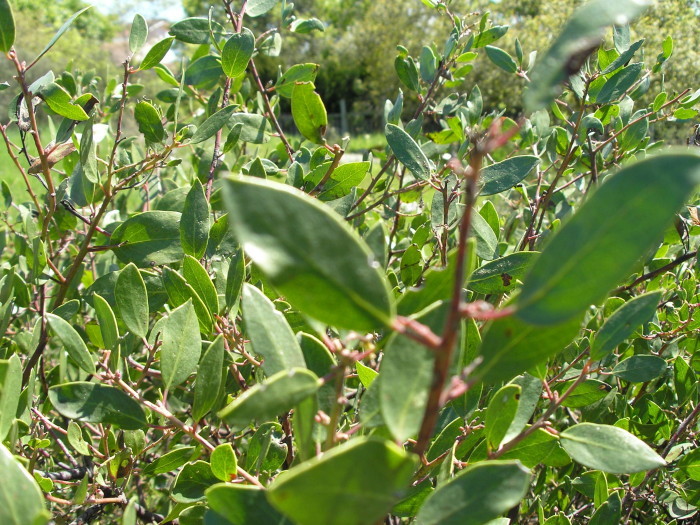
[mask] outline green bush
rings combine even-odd
[[[498,46],[508,27],[490,24],[488,15],[453,13],[448,1],[422,0],[448,27],[443,44],[424,46],[417,57],[400,47],[393,68],[414,107],[404,107],[404,92],[385,104],[383,137],[358,138],[370,151],[348,160],[354,137],[329,142],[326,104],[313,85],[323,64],[296,63],[265,84],[256,64],[281,52],[284,38],[323,29],[322,22],[276,0],[224,1],[212,18],[188,18],[172,25],[169,36],[144,51],[149,24],[136,14],[120,77],[104,80],[63,70],[32,76],[44,55],[25,57],[14,47],[18,35],[9,0],[0,0],[0,49],[15,73],[0,83],[14,98],[0,126],[8,163],[23,190],[1,183],[4,203],[0,276],[0,464],[0,524],[103,523],[314,524],[666,523],[695,517],[700,498],[697,435],[700,330],[698,268],[700,153],[695,147],[669,149],[654,139],[659,123],[695,119],[700,91],[653,92],[674,49],[670,36],[658,50],[632,39],[627,24],[644,13],[643,2],[592,0],[577,9],[550,47],[526,58],[519,43],[512,54]],[[526,84],[518,120],[484,109],[483,94],[469,79],[477,59]],[[162,82],[154,99],[140,98],[140,82]],[[177,41],[182,47],[175,68],[161,62]],[[249,29],[260,15],[275,25],[263,33]],[[288,108],[296,130],[283,125],[282,108]],[[46,46],[46,54],[71,24],[66,24]],[[700,142],[688,125],[689,145]],[[612,27],[611,45],[601,44]]]

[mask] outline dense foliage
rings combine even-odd
[[[14,69],[13,78],[0,78],[0,88],[14,95],[0,133],[22,192],[2,183],[4,205],[0,278],[0,524],[172,522],[183,524],[301,524],[664,523],[694,519],[700,500],[700,456],[697,437],[700,306],[698,243],[700,235],[700,136],[688,126],[688,148],[668,148],[651,137],[658,122],[695,119],[700,88],[666,92],[658,82],[674,52],[671,35],[655,50],[633,36],[627,23],[643,15],[646,2],[594,0],[579,6],[550,47],[526,54],[518,39],[510,51],[498,46],[510,29],[479,12],[458,14],[448,1],[425,0],[415,6],[443,19],[444,41],[413,53],[400,47],[392,62],[402,88],[383,108],[385,147],[354,160],[344,154],[353,137],[328,141],[327,103],[313,85],[324,66],[304,61],[281,70],[275,81],[264,84],[256,64],[282,53],[288,36],[318,32],[324,24],[284,0],[225,1],[207,18],[187,18],[170,26],[169,36],[148,47],[148,22],[136,14],[119,78],[104,80],[75,71],[33,72],[83,12],[77,11],[37,55],[23,56],[14,45],[21,40],[9,0],[0,0],[0,50]],[[477,60],[526,85],[517,121],[484,107],[484,95],[469,77]],[[154,99],[141,98],[140,82],[157,80],[163,86]],[[295,129],[281,126],[281,108],[289,108]],[[161,63],[180,44],[176,68]],[[418,102],[404,108],[404,91]]]

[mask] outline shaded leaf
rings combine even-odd
[[[67,322],[62,318],[54,314],[49,314],[46,314],[47,322],[53,332],[60,340],[64,349],[68,354],[78,365],[81,369],[90,374],[96,374],[96,368],[92,357],[84,341],[75,329]]]
[[[214,511],[226,519],[231,525],[263,524],[268,525],[289,525],[289,520],[272,507],[267,499],[265,491],[256,487],[237,484],[221,483],[213,486],[206,491],[207,505]]]
[[[0,374],[0,442],[4,441],[12,427],[19,404],[22,385],[22,365],[18,355],[14,354],[6,361],[0,361],[0,365],[4,370],[4,374]]]
[[[220,395],[220,388],[222,381],[224,366],[224,358],[225,352],[223,336],[219,335],[209,346],[205,352],[198,366],[194,392],[194,400],[192,406],[192,417],[196,422],[206,415],[209,411],[213,409]]]
[[[4,445],[0,443],[0,470],[2,474],[0,478],[0,522],[4,525],[24,525],[36,523],[45,523],[49,517],[45,507],[43,494],[32,475],[16,460],[12,454]],[[0,0],[1,4],[5,0]],[[0,15],[4,15],[1,10]]]
[[[194,44],[209,44],[211,39],[210,34],[210,22],[208,18],[198,17],[193,17],[179,21],[171,26],[169,33],[177,39],[183,42]],[[211,29],[217,39],[225,35],[225,29],[218,23],[212,20],[211,23]]]
[[[489,450],[497,450],[509,429],[517,412],[522,389],[518,384],[508,384],[497,391],[492,397],[487,407],[484,421],[486,437]]]
[[[503,257],[486,263],[474,271],[469,278],[468,284],[468,288],[478,293],[489,294],[506,293],[519,286],[519,282],[523,277],[533,261],[537,258],[538,252],[516,252]]]
[[[231,115],[237,106],[232,104],[218,111],[205,120],[197,129],[193,135],[190,141],[191,144],[196,144],[204,141],[215,135],[228,121]]]
[[[665,360],[661,357],[649,355],[634,355],[622,361],[615,366],[611,373],[623,380],[635,383],[641,383],[649,381],[661,376],[666,371],[667,365]]]
[[[118,327],[116,317],[109,303],[96,292],[93,296],[93,304],[103,341],[107,349],[113,350],[117,347],[119,338]]]
[[[115,299],[118,313],[129,330],[135,335],[141,338],[146,337],[148,331],[149,319],[148,294],[145,283],[137,267],[132,262],[120,272],[115,285]]]
[[[385,131],[387,141],[392,151],[398,160],[418,178],[424,180],[429,180],[431,171],[430,162],[420,147],[412,137],[401,128],[393,124],[386,124]]]
[[[209,463],[202,461],[195,461],[184,466],[178,475],[171,489],[171,496],[173,500],[179,503],[194,503],[205,499],[205,491],[213,485],[219,482],[212,472]]]
[[[480,181],[484,183],[479,194],[483,195],[491,195],[499,193],[509,189],[513,187],[525,178],[537,165],[540,161],[538,157],[530,155],[523,155],[509,158],[503,161],[488,166],[482,169],[480,175]]]

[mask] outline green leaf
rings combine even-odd
[[[143,16],[139,14],[135,14],[131,27],[129,38],[129,48],[132,53],[136,53],[145,43],[148,37],[148,26]]]
[[[82,167],[83,173],[88,180],[89,181],[94,184],[98,182],[98,172],[96,156],[96,149],[93,137],[93,119],[89,118],[83,127],[80,143],[80,163]]]
[[[340,165],[333,171],[330,178],[325,184],[319,197],[320,200],[327,201],[337,199],[347,195],[363,181],[370,168],[370,162],[353,162]]]
[[[294,368],[276,374],[248,389],[231,403],[216,414],[228,424],[238,429],[242,429],[256,420],[260,422],[270,420],[278,415],[288,411],[305,399],[315,394],[321,385],[316,375],[306,369]]]
[[[74,421],[70,421],[67,430],[67,439],[72,447],[81,454],[87,456],[91,455],[91,451],[88,445],[87,441],[85,441],[80,425]]]
[[[118,312],[124,323],[131,332],[138,337],[143,338],[147,336],[149,323],[148,294],[145,283],[137,267],[131,262],[120,272],[115,285],[115,299]]]
[[[588,379],[578,385],[570,395],[562,402],[562,406],[573,408],[581,408],[592,404],[606,397],[610,390],[610,386],[600,381],[592,379]],[[567,391],[573,385],[574,379],[563,383],[557,384],[553,390],[561,394]]]
[[[625,67],[610,77],[600,90],[596,97],[597,104],[606,104],[616,100],[623,96],[628,89],[636,82],[643,68],[643,63],[635,63]]]
[[[181,214],[176,212],[168,211],[148,211],[133,216],[129,218],[115,229],[111,237],[112,249],[119,260],[125,263],[132,262],[140,267],[148,267],[179,262],[183,257],[183,252],[180,240],[180,231],[179,226]]]
[[[211,468],[213,475],[222,481],[231,481],[236,477],[237,469],[237,458],[230,443],[223,443],[215,448],[212,452],[210,458]]]
[[[645,40],[642,39],[635,42],[627,49],[623,52],[611,63],[601,72],[602,75],[606,75],[615,71],[629,62],[636,52],[643,44]]]
[[[476,49],[479,48],[484,47],[494,42],[502,37],[508,32],[509,26],[494,26],[485,31],[481,31],[476,37],[472,47]]]
[[[2,474],[0,478],[0,522],[4,525],[21,525],[46,523],[50,517],[45,507],[43,494],[33,476],[17,461],[9,450],[0,442],[0,470]],[[4,15],[1,10],[0,15]]]
[[[367,438],[357,438],[335,448],[320,457],[313,458],[291,469],[274,481],[269,488],[268,499],[272,504],[299,525],[326,525],[330,523],[341,523],[345,525],[363,525],[381,520],[399,498],[402,491],[407,490],[415,463],[404,450],[390,442]]]
[[[171,47],[175,37],[168,37],[153,45],[146,55],[143,59],[139,67],[140,70],[147,70],[152,68],[159,64],[167,54]]]
[[[559,439],[550,433],[543,429],[538,429],[499,457],[504,460],[508,459],[512,460],[516,459],[529,469],[541,464],[554,467],[560,467],[570,464],[571,460],[559,444]],[[504,442],[508,442],[507,438]]]
[[[291,102],[291,108],[293,120],[299,131],[306,139],[316,144],[321,144],[325,142],[325,135],[328,121],[326,109],[320,96],[315,92],[313,83],[309,82],[297,82],[293,88]]]
[[[9,52],[13,45],[15,40],[15,25],[12,7],[9,0],[0,0],[0,51],[5,53]]]
[[[391,124],[386,124],[385,131],[387,141],[393,153],[400,162],[416,177],[423,180],[429,180],[431,171],[430,162],[415,140],[411,136],[398,126]]]
[[[249,0],[247,4],[245,14],[251,17],[257,17],[268,12],[276,5],[278,0]]]
[[[661,292],[657,291],[641,295],[625,303],[610,316],[596,334],[591,346],[590,354],[592,359],[599,360],[603,358],[611,352],[620,344],[633,334],[638,327],[649,320],[654,314],[662,296]]]
[[[517,64],[513,58],[507,52],[500,48],[488,45],[484,48],[489,59],[498,67],[509,73],[515,73],[519,70]]]
[[[212,316],[219,312],[219,308],[217,291],[207,271],[198,260],[187,254],[183,261],[182,270],[184,278],[187,282],[202,300]]]
[[[169,302],[173,307],[177,307],[191,300],[196,314],[201,332],[207,334],[211,332],[213,319],[211,314],[198,293],[187,282],[179,273],[169,268],[165,267],[161,275],[163,284],[168,294]]]
[[[617,377],[626,381],[634,383],[642,383],[650,381],[664,374],[667,367],[666,361],[661,357],[649,355],[636,355],[628,358],[617,364],[611,373]]]
[[[197,44],[211,44],[210,27],[210,23],[209,18],[197,17],[195,18],[187,18],[176,23],[171,26],[169,33],[178,40],[186,43]],[[216,39],[223,37],[226,33],[223,27],[218,23],[212,20],[211,23],[211,29]]]
[[[230,118],[228,124],[233,129],[240,124],[239,140],[256,144],[262,144],[268,142],[270,138],[269,130],[270,126],[266,117],[258,114],[244,113],[234,113]]]
[[[531,474],[517,461],[489,461],[467,467],[450,481],[439,486],[426,500],[416,518],[415,525],[481,525],[499,516],[519,503],[527,492]]]
[[[480,350],[482,363],[475,373],[485,382],[490,384],[509,379],[545,361],[563,350],[573,339],[579,331],[580,319],[576,318],[561,324],[545,327],[528,324],[517,318],[510,316],[493,321],[487,329]]]
[[[220,481],[215,477],[209,464],[203,461],[196,461],[185,465],[178,475],[172,487],[171,494],[172,499],[178,503],[194,503],[205,499],[205,491],[213,485]]]
[[[51,82],[40,89],[37,93],[55,113],[72,120],[83,121],[89,118],[81,106],[73,104],[70,96],[64,88],[54,82]]]
[[[518,410],[522,388],[516,384],[508,384],[497,391],[492,397],[487,407],[484,423],[487,443],[490,450],[497,450],[500,446],[513,421]]]
[[[646,444],[628,432],[620,428],[613,426],[588,423],[580,423],[567,429],[560,434],[561,444],[568,454],[577,462],[587,467],[615,474],[627,474],[654,469],[666,465],[665,461]]]
[[[138,128],[148,143],[160,143],[165,139],[166,133],[162,123],[160,113],[148,102],[142,101],[137,103],[134,112],[134,116],[138,124]]]
[[[62,318],[53,314],[46,314],[47,323],[61,342],[68,355],[76,362],[81,369],[90,374],[96,374],[96,368],[92,357],[89,352],[85,343],[76,330],[67,322]]]
[[[319,64],[309,63],[303,64],[296,64],[292,66],[280,76],[275,85],[275,92],[282,97],[291,98],[294,86],[298,82],[314,82],[318,71],[320,67]]]
[[[204,141],[214,136],[229,120],[231,115],[237,106],[232,104],[218,111],[205,120],[197,129],[193,135],[190,141],[191,144],[196,144]]]
[[[93,6],[88,5],[75,13],[63,24],[49,42],[33,61],[32,63],[35,63],[49,51],[58,40],[70,27],[75,19],[79,17],[83,13]]]
[[[305,360],[298,342],[283,314],[276,310],[272,302],[258,289],[251,285],[246,283],[243,287],[241,304],[247,335],[255,352],[264,358],[262,367],[266,375],[270,376],[279,372],[296,368],[306,368]]]
[[[189,461],[195,451],[195,447],[191,446],[184,446],[173,450],[164,454],[145,466],[142,471],[143,475],[152,476],[172,472]]]
[[[100,423],[117,425],[124,430],[135,430],[147,427],[146,415],[139,403],[117,388],[96,383],[84,382],[73,382],[51,387],[48,394],[52,404],[61,415],[67,418],[94,423]]]
[[[186,197],[179,227],[180,229],[180,240],[182,248],[185,254],[193,256],[196,259],[200,259],[206,251],[209,236],[210,222],[210,214],[209,205],[202,185],[198,178],[194,182]]]
[[[4,369],[4,376],[0,376],[0,442],[4,441],[12,427],[19,404],[20,396],[22,388],[22,366],[18,354],[13,354],[8,361],[0,362]]]
[[[115,350],[118,344],[119,338],[118,327],[116,317],[109,303],[96,292],[93,296],[93,304],[103,341],[106,349]]]
[[[237,249],[230,261],[229,269],[226,280],[226,288],[225,293],[226,307],[229,309],[236,309],[241,295],[242,287],[246,277],[245,260],[242,250]]]
[[[381,413],[386,424],[397,442],[403,442],[417,434],[424,416],[428,395],[433,379],[434,353],[419,343],[400,335],[394,335],[387,344],[382,362],[379,380],[379,396]]]
[[[206,496],[208,505],[211,509],[224,518],[232,525],[248,525],[252,524],[279,525],[289,525],[289,520],[272,507],[268,501],[264,490],[251,486],[227,483],[221,483],[213,486],[206,490]]]
[[[592,0],[579,7],[574,13],[548,51],[538,59],[529,78],[533,79],[524,94],[524,102],[528,111],[534,111],[548,107],[559,92],[559,85],[571,75],[579,70],[585,58],[597,48],[602,39],[603,29],[614,24],[622,24],[640,15],[650,3],[645,0],[618,0],[614,2],[607,0]]]
[[[192,407],[192,416],[195,421],[202,419],[215,405],[219,397],[223,374],[225,350],[223,336],[219,335],[209,346],[205,352],[198,366],[194,394],[194,399]]]
[[[201,339],[197,317],[191,299],[184,304],[173,310],[164,321],[159,321],[158,326],[162,329],[160,337],[162,341],[161,352],[161,369],[164,385],[167,389],[180,384],[196,371],[201,353]]]
[[[480,180],[483,184],[480,193],[482,195],[493,195],[507,190],[513,187],[525,178],[537,165],[541,161],[538,157],[530,155],[524,155],[510,158],[483,168],[480,175]]]
[[[497,294],[510,292],[515,288],[519,286],[519,281],[521,281],[532,263],[540,253],[536,252],[515,252],[504,257],[488,262],[480,267],[471,274],[468,284],[468,288],[478,293],[489,294]]]
[[[700,154],[678,150],[652,157],[626,166],[616,174],[608,178],[567,223],[557,231],[527,275],[518,303],[517,317],[532,324],[552,324],[571,318],[602,299],[609,290],[627,276],[642,256],[658,243],[671,220],[700,179]]]
[[[255,48],[255,38],[252,32],[246,28],[242,28],[241,32],[233,34],[227,41],[222,50],[221,65],[224,72],[229,78],[235,78],[245,73],[249,62],[253,55]]]
[[[378,373],[373,369],[365,365],[358,360],[355,365],[358,378],[364,387],[367,388],[372,384],[378,375]]]
[[[224,192],[226,203],[229,207],[232,228],[247,254],[291,304],[300,311],[330,325],[360,331],[370,331],[382,325],[390,325],[394,310],[386,279],[375,263],[370,249],[335,213],[317,201],[287,186],[263,180],[242,177],[225,181]]]

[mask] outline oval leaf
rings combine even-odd
[[[0,522],[4,525],[25,525],[35,523],[44,523],[47,519],[40,521],[42,515],[47,514],[44,502],[44,497],[41,490],[35,480],[4,445],[0,443],[0,470],[2,474],[0,478]],[[0,17],[0,26],[4,23]],[[4,16],[1,10],[0,15]],[[1,5],[4,0],[0,0]]]
[[[95,293],[93,296],[93,306],[94,306],[103,341],[105,345],[106,349],[114,350],[118,343],[119,338],[118,327],[116,317],[109,303],[101,296]]]
[[[660,357],[649,355],[636,355],[628,358],[617,364],[611,373],[623,380],[634,383],[641,383],[650,381],[663,375],[667,367],[666,361]]]
[[[582,423],[570,427],[560,434],[561,444],[568,454],[576,461],[587,467],[615,474],[625,474],[654,469],[665,465],[665,461],[646,444],[628,432],[620,428],[608,425],[601,425],[590,423]]]
[[[289,519],[284,516],[271,506],[267,499],[265,491],[256,487],[238,484],[222,483],[213,486],[206,491],[207,502],[210,508],[229,522],[234,525],[262,524],[269,525],[289,525]]]
[[[321,144],[325,142],[324,138],[328,122],[326,110],[320,95],[314,91],[314,85],[310,82],[300,82],[295,84],[292,92],[291,107],[293,120],[299,131],[307,140],[317,144]]]
[[[247,254],[267,276],[272,284],[299,310],[329,325],[361,331],[366,331],[390,324],[394,309],[386,279],[379,269],[369,248],[353,231],[330,210],[315,200],[290,187],[265,180],[241,177],[227,180],[224,187],[226,202],[229,208],[232,228]]]
[[[58,412],[65,417],[94,423],[114,424],[125,430],[135,430],[147,427],[146,415],[139,403],[117,388],[95,383],[85,382],[73,382],[49,388],[49,399]]]
[[[490,261],[473,272],[469,279],[468,288],[478,293],[489,294],[507,293],[517,287],[534,259],[539,255],[537,252],[517,252],[508,255],[505,257]]]
[[[163,59],[171,48],[174,37],[168,37],[158,42],[151,48],[143,59],[139,67],[140,70],[148,70],[159,64]]]
[[[218,111],[205,120],[197,129],[191,139],[190,143],[195,144],[202,142],[213,136],[226,124],[237,105],[230,105]]]
[[[423,180],[428,180],[430,177],[430,162],[420,147],[412,137],[401,128],[393,124],[387,124],[385,128],[385,134],[389,145],[396,158],[416,177]]]
[[[165,139],[166,135],[165,130],[161,121],[161,117],[157,110],[148,102],[142,101],[135,105],[134,116],[138,124],[138,128],[148,143],[160,143]]]
[[[205,194],[204,189],[199,179],[196,179],[185,199],[183,210],[180,220],[180,239],[182,248],[185,254],[191,255],[196,259],[200,259],[205,253],[209,237],[210,221],[210,217],[209,204]]]
[[[177,212],[167,211],[149,211],[132,216],[115,229],[111,238],[114,253],[121,262],[128,263],[132,262],[140,267],[148,267],[179,262],[184,256],[180,240],[180,231],[179,226],[181,214]]]
[[[253,55],[255,48],[255,38],[252,32],[246,28],[243,28],[240,33],[233,34],[227,41],[222,50],[221,65],[224,72],[229,78],[235,78],[245,73],[248,64]]]
[[[530,155],[525,155],[510,158],[483,168],[480,175],[480,179],[483,184],[480,195],[491,195],[499,193],[509,189],[513,187],[525,178],[536,166],[540,161],[538,157]]]
[[[696,184],[700,183],[700,154],[677,151],[663,154],[628,165],[611,177],[583,204],[579,210],[554,236],[526,276],[522,292],[518,300],[518,317],[532,324],[552,324],[571,318],[602,299],[608,291],[626,277],[641,257],[660,241],[666,228]]]
[[[182,269],[183,275],[186,281],[203,301],[212,316],[217,314],[219,310],[217,291],[206,269],[201,265],[199,261],[189,255],[186,255],[183,262]]]
[[[0,0],[0,50],[4,53],[9,52],[13,45],[15,40],[15,25],[13,13],[11,5],[8,0]]]
[[[211,40],[210,26],[210,22],[208,18],[197,17],[195,18],[187,18],[172,25],[169,32],[175,38],[183,42],[194,44],[209,44]],[[217,39],[225,35],[223,27],[218,23],[212,20],[211,23],[211,30]]]
[[[132,262],[120,272],[115,285],[115,300],[119,314],[127,328],[136,336],[142,338],[146,337],[148,331],[149,319],[148,294],[145,283],[137,267]]]
[[[201,339],[197,317],[191,299],[184,304],[173,310],[163,322],[159,321],[158,326],[161,330],[160,338],[162,342],[161,351],[161,370],[165,387],[169,388],[180,384],[196,371],[201,353]]]
[[[47,323],[54,333],[60,340],[64,348],[68,354],[78,365],[81,369],[90,374],[96,374],[96,367],[84,341],[75,329],[67,322],[62,318],[54,314],[46,314]]]
[[[194,399],[192,407],[192,415],[194,420],[198,421],[214,407],[219,396],[223,373],[223,367],[225,351],[223,336],[219,335],[209,346],[205,352],[197,368],[197,375],[194,392]]]
[[[490,450],[497,450],[509,429],[518,410],[520,396],[522,390],[520,386],[516,384],[508,384],[497,391],[490,400],[485,415],[485,431],[488,446]]]
[[[274,7],[278,0],[249,0],[247,4],[245,14],[251,17],[257,17],[264,14],[270,10]]]
[[[129,47],[132,53],[136,53],[146,42],[148,35],[148,26],[143,16],[139,14],[135,14],[130,31],[129,42]]]

